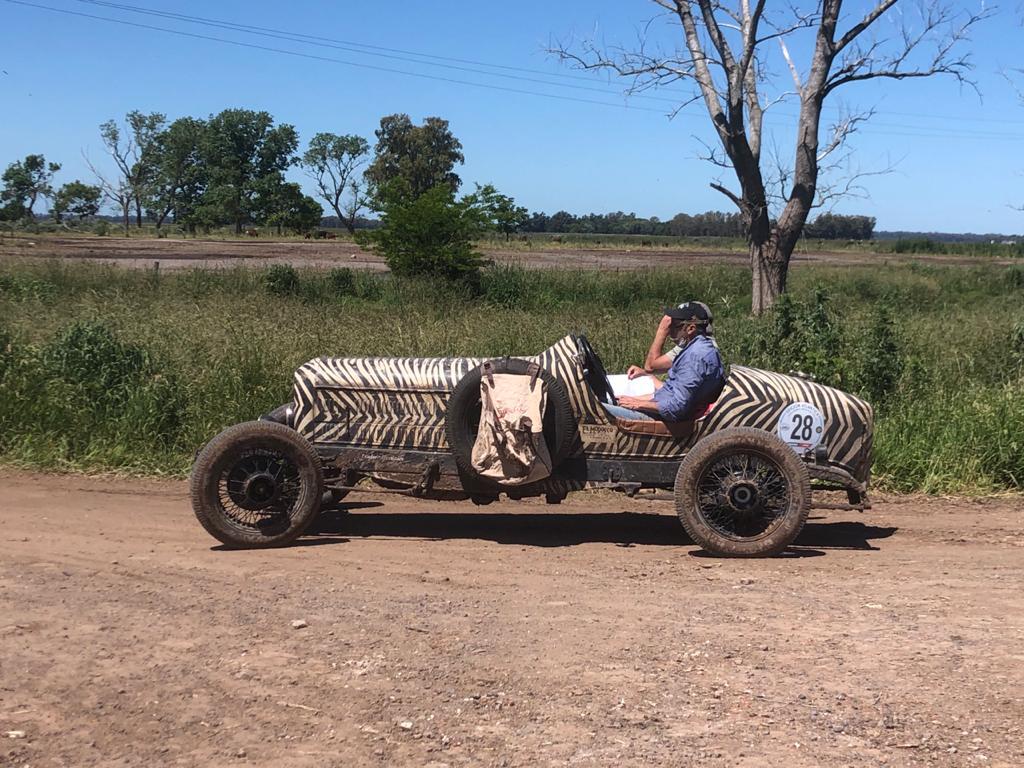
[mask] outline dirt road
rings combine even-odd
[[[758,562],[706,558],[684,538],[668,503],[586,495],[561,508],[522,502],[487,507],[364,496],[347,514],[322,518],[319,533],[286,550],[225,552],[194,522],[182,483],[37,476],[7,471],[0,478],[0,765],[65,766],[682,766],[1020,766],[1024,759],[1024,513],[1018,501],[891,500],[867,514],[835,513],[812,520],[788,556]]]

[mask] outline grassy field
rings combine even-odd
[[[184,474],[196,448],[225,425],[254,417],[288,399],[291,373],[298,363],[319,355],[400,355],[405,356],[534,354],[571,330],[585,330],[612,372],[642,359],[662,306],[687,298],[702,298],[715,310],[717,335],[727,362],[814,373],[820,381],[866,396],[877,408],[876,486],[905,491],[980,493],[1024,489],[1024,266],[949,267],[911,264],[886,268],[806,266],[793,270],[790,297],[765,319],[749,317],[749,275],[743,268],[722,266],[625,273],[530,270],[506,266],[487,271],[476,289],[351,271],[235,270],[193,270],[161,275],[90,264],[12,261],[0,265],[0,457],[7,462],[42,468]]]

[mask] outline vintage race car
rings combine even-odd
[[[346,493],[369,489],[435,499],[467,499],[486,504],[504,494],[511,498],[543,495],[554,504],[574,490],[609,487],[632,495],[644,489],[671,490],[682,525],[693,541],[714,554],[737,556],[769,556],[785,550],[800,532],[811,508],[868,509],[867,493],[872,457],[873,412],[868,402],[803,377],[732,365],[718,399],[693,421],[676,423],[617,419],[604,406],[615,398],[602,362],[584,335],[568,335],[534,358],[317,358],[301,366],[294,375],[293,401],[254,421],[228,427],[198,452],[191,478],[192,505],[201,524],[222,543],[241,548],[280,546],[301,535],[325,505],[336,505]],[[532,369],[547,388],[542,434],[552,463],[549,477],[524,485],[509,485],[477,473],[470,458],[481,417],[480,370],[486,362],[489,370],[526,375]],[[846,490],[846,503],[812,503],[812,490]]]

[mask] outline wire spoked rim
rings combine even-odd
[[[763,453],[750,450],[742,450],[727,453],[713,458],[702,471],[696,483],[696,512],[703,522],[717,534],[732,541],[749,542],[768,537],[781,526],[792,506],[792,485],[778,462]]]
[[[296,510],[302,489],[302,481],[299,470],[293,459],[280,449],[260,447],[241,450],[230,458],[218,477],[217,502],[222,512],[229,522],[238,528],[270,534],[287,529]]]

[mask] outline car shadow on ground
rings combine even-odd
[[[680,546],[691,544],[676,515],[623,512],[615,513],[492,513],[481,511],[466,513],[387,513],[347,514],[343,511],[328,511],[321,515],[310,531],[321,536],[417,538],[426,539],[473,539],[493,541],[497,543],[544,547],[572,546],[587,543],[609,543],[621,546],[644,545]],[[814,556],[814,550],[841,549],[876,550],[871,541],[891,536],[897,529],[847,521],[825,522],[810,520],[796,541],[790,556]],[[311,543],[318,539],[305,539]]]

